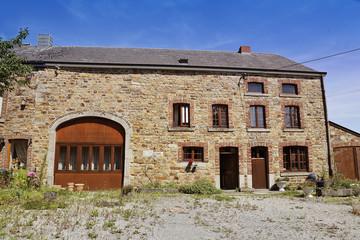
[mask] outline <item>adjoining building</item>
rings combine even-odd
[[[158,182],[165,184],[174,183],[178,184],[191,183],[200,178],[207,178],[223,189],[271,188],[277,178],[287,176],[294,182],[300,182],[311,172],[321,173],[323,167],[329,168],[329,141],[323,78],[326,73],[317,71],[275,54],[253,53],[247,45],[234,52],[186,50],[95,47],[53,47],[51,38],[41,38],[51,40],[45,47],[26,46],[16,49],[17,55],[25,57],[34,68],[29,86],[17,87],[13,92],[3,92],[0,128],[3,143],[0,151],[0,168],[23,167],[39,171],[45,155],[46,173],[48,184],[63,184],[67,182],[84,183],[90,189],[120,188],[125,185],[139,185]]]

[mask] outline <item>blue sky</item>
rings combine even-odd
[[[360,48],[360,0],[225,0],[219,1],[197,0],[43,0],[19,0],[2,2],[0,18],[0,36],[7,39],[15,36],[21,27],[28,27],[31,35],[24,41],[36,45],[37,33],[48,33],[52,35],[56,46],[100,46],[190,49],[236,51],[242,44],[251,46],[253,52],[275,53],[299,62],[305,61],[353,49]],[[328,104],[329,119],[348,128],[360,132],[360,50],[355,52],[311,63],[304,64],[319,71],[329,72],[325,80]]]

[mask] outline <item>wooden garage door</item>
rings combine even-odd
[[[80,118],[66,123],[60,126],[57,131],[56,140],[55,165],[55,184],[65,187],[68,182],[81,183],[85,183],[85,189],[93,190],[108,189],[114,189],[121,188],[122,184],[124,153],[124,129],[118,124],[106,119],[98,118]]]
[[[341,173],[347,178],[354,179],[359,179],[360,181],[359,171],[360,173],[360,147],[343,147],[339,148],[335,148],[334,150],[335,156],[334,155],[335,164],[335,168],[336,172]]]

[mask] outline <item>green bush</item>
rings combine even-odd
[[[23,189],[28,189],[27,175],[27,171],[28,170],[20,169],[19,170],[13,173],[12,181],[10,183],[10,188]]]
[[[343,174],[339,173],[336,173],[332,181],[331,187],[334,188],[340,189],[341,188],[352,188],[352,185],[355,184],[359,184],[359,181],[346,178]]]
[[[195,182],[195,183],[188,185],[183,185],[180,187],[180,191],[187,194],[218,194],[222,192],[221,190],[216,188],[211,181],[210,181],[206,179],[200,179]]]

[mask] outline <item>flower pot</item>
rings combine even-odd
[[[84,187],[84,184],[75,184],[75,190],[78,191],[82,191]]]
[[[276,183],[277,187],[278,186],[280,192],[284,192],[285,191],[284,187],[286,186],[286,181],[279,181],[277,182]]]
[[[352,186],[353,191],[355,196],[359,196],[360,194],[360,187],[358,186]]]
[[[309,198],[313,197],[312,194],[312,193],[314,189],[314,187],[303,187],[303,190],[305,194],[306,199],[308,197]]]

